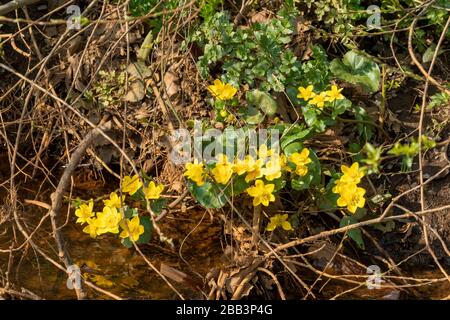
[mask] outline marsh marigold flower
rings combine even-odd
[[[117,194],[116,192],[111,192],[110,197],[109,199],[105,200],[103,200],[104,205],[109,207],[120,208],[121,208],[126,196],[124,195],[120,198]]]
[[[98,225],[97,220],[96,218],[93,218],[88,221],[88,225],[83,229],[83,233],[84,232],[88,234],[93,238],[96,238],[97,234]]]
[[[257,206],[261,204],[268,207],[269,203],[275,201],[275,196],[272,194],[274,190],[275,186],[274,184],[266,184],[261,180],[256,180],[255,185],[247,189],[247,193],[251,196],[253,197],[253,206]]]
[[[221,184],[227,184],[230,179],[233,173],[233,164],[229,162],[227,156],[220,153],[217,157],[218,162],[217,162],[215,166],[211,171],[212,174],[216,182],[220,183]]]
[[[145,198],[149,200],[154,200],[159,199],[161,194],[164,189],[164,185],[161,184],[157,185],[156,185],[154,181],[150,181],[147,187],[144,187],[143,190]]]
[[[326,95],[324,92],[321,92],[321,93],[314,96],[309,102],[311,104],[316,106],[320,108],[323,108],[326,100],[325,100],[327,96]]]
[[[348,167],[344,165],[341,166],[341,170],[343,174],[340,180],[343,182],[358,184],[361,180],[361,179],[364,175],[364,174],[363,170],[359,168],[359,164],[356,162],[349,167]]]
[[[213,85],[208,86],[208,90],[210,91],[213,96],[220,100],[228,100],[232,99],[235,94],[237,93],[237,89],[232,86],[229,84],[224,83],[220,80],[216,78]]]
[[[282,161],[280,157],[278,157],[272,156],[270,160],[266,163],[265,168],[262,169],[262,174],[265,176],[266,180],[271,181],[280,178],[282,174],[281,169],[282,171]]]
[[[325,100],[331,102],[332,102],[335,100],[340,100],[345,98],[341,93],[341,92],[343,89],[342,88],[338,89],[339,88],[335,85],[332,85],[331,90],[329,90],[325,92],[326,96]]]
[[[258,152],[258,158],[263,160],[264,161],[269,157],[270,157],[273,155],[275,155],[275,149],[268,149],[267,145],[264,144],[260,146]]]
[[[133,177],[127,176],[124,177],[122,184],[122,192],[127,193],[131,196],[137,192],[141,187],[142,186],[142,182],[140,180],[138,175],[134,175]]]
[[[260,159],[256,160],[251,157],[249,157],[247,172],[247,174],[245,178],[245,180],[247,183],[254,180],[259,178],[263,175],[262,173],[263,159]]]
[[[301,153],[296,152],[290,155],[289,160],[296,165],[295,173],[300,176],[304,176],[307,174],[308,170],[307,164],[311,163],[312,161],[309,157],[309,149],[305,148],[300,152]]]
[[[88,222],[89,219],[94,216],[93,207],[94,204],[92,199],[87,203],[89,204],[81,204],[79,208],[77,210],[76,208],[75,214],[78,218],[76,221],[76,223],[83,223]]]
[[[236,174],[241,175],[247,172],[249,168],[249,164],[252,156],[248,155],[243,159],[236,158],[233,165],[233,170]]]
[[[122,219],[122,215],[116,208],[108,207],[104,207],[102,212],[98,212],[96,221],[97,231],[97,236],[105,233],[113,233],[115,234],[119,232],[119,224]]]
[[[313,91],[313,85],[310,85],[305,88],[303,87],[299,87],[298,89],[299,93],[297,94],[297,98],[300,98],[304,100],[305,101],[307,101],[311,99],[316,95]]]
[[[204,178],[205,173],[204,170],[204,165],[203,163],[199,163],[197,159],[196,160],[195,158],[193,163],[187,163],[185,166],[186,171],[184,172],[184,176],[185,176],[194,182],[199,186],[201,186],[205,183]]]
[[[365,204],[365,200],[364,196],[366,192],[366,190],[355,185],[348,185],[346,190],[341,190],[340,196],[337,201],[337,205],[341,207],[346,207],[351,213],[355,213],[358,208],[363,208]]]
[[[130,237],[133,241],[137,241],[139,238],[144,232],[145,231],[144,226],[141,225],[139,216],[136,216],[131,219],[132,220],[126,219],[126,226],[124,220],[120,225],[123,230],[120,234],[120,238],[125,238]]]
[[[274,231],[277,227],[281,227],[285,230],[287,231],[292,230],[292,227],[289,221],[287,221],[288,217],[287,213],[282,215],[278,214],[270,218],[270,222],[268,224],[266,228],[267,231]]]

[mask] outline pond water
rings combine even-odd
[[[94,240],[82,231],[82,226],[76,224],[72,210],[63,229],[70,253],[76,264],[81,267],[84,277],[104,289],[124,299],[178,299],[178,295],[155,273],[135,250],[125,248],[114,235],[104,235]],[[175,246],[173,248],[154,239],[150,244],[140,246],[141,250],[150,262],[159,269],[162,264],[169,266],[186,274],[187,280],[178,282],[170,280],[173,285],[187,299],[203,299],[207,289],[202,280],[210,270],[222,266],[223,247],[222,242],[221,227],[215,218],[213,222],[208,213],[199,207],[185,212],[180,211],[173,215],[169,215],[162,221],[160,226],[165,235],[173,239]],[[67,275],[58,269],[29,247],[26,251],[16,253],[10,278],[15,285],[28,289],[44,299],[76,299],[75,292],[66,287]],[[415,293],[401,294],[396,298],[403,299],[438,299],[450,295],[450,285],[448,281],[441,281],[430,285],[417,287]],[[49,222],[47,221],[33,239],[52,259],[57,256]],[[20,214],[28,230],[33,230],[47,210],[25,203]],[[392,290],[384,292],[362,288],[344,295],[343,298],[359,299],[379,299],[392,293]],[[73,189],[73,197],[85,199],[96,198],[110,192],[109,188],[96,186],[87,188],[85,184],[82,190]],[[352,287],[340,282],[330,282],[318,297],[328,299]],[[28,186],[22,185],[20,190],[21,202],[25,199],[33,199],[48,203],[49,192],[40,192],[39,196]],[[423,269],[409,271],[408,275],[418,278],[443,278],[438,271],[427,271]],[[14,234],[5,224],[0,227],[0,248],[4,249]],[[88,288],[89,299],[111,299],[106,295]],[[0,270],[7,271],[8,254],[0,254]],[[66,206],[62,211],[64,221],[67,213]],[[3,200],[7,193],[0,191],[0,195]],[[183,242],[181,258],[178,250]]]

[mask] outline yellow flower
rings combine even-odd
[[[299,93],[297,94],[297,98],[301,98],[305,101],[309,101],[308,100],[313,98],[316,94],[313,91],[313,85],[309,85],[309,86],[305,88],[303,87],[299,87],[298,89]]]
[[[218,162],[216,163],[215,168],[211,170],[211,172],[216,182],[221,183],[219,184],[224,184],[228,183],[233,173],[233,164],[228,162],[227,156],[220,153],[217,157]]]
[[[97,229],[96,233],[99,235],[110,232],[115,234],[119,232],[119,224],[122,219],[121,213],[115,208],[105,206],[102,212],[98,212],[96,222]]]
[[[198,163],[198,159],[195,159],[193,163],[187,163],[185,166],[186,172],[185,170],[184,176],[188,177],[191,180],[195,182],[198,186],[202,186],[205,183],[204,178],[204,167],[203,163]]]
[[[208,86],[208,90],[210,91],[212,95],[220,100],[229,100],[233,98],[237,91],[237,89],[232,86],[228,84],[222,83],[222,81],[218,79],[216,79],[213,85]]]
[[[143,190],[144,194],[146,199],[151,200],[155,200],[160,198],[160,195],[164,189],[164,185],[160,184],[157,187],[156,184],[155,185],[154,181],[150,181],[150,182],[147,187],[144,187]]]
[[[341,190],[340,196],[337,201],[337,205],[341,207],[347,207],[347,208],[351,213],[355,213],[358,207],[359,208],[363,208],[365,204],[365,200],[364,196],[366,192],[366,190],[355,185],[353,185],[354,187],[347,188],[346,190]]]
[[[300,152],[301,153],[296,152],[292,154],[291,155],[289,159],[292,162],[296,165],[295,173],[300,176],[304,176],[307,174],[308,170],[307,164],[311,163],[312,161],[309,157],[309,149],[305,148]]]
[[[222,109],[219,114],[220,114],[220,116],[224,118],[228,116],[228,112],[224,109]]]
[[[130,237],[133,241],[137,241],[139,238],[144,232],[144,226],[141,225],[140,222],[139,216],[136,216],[131,219],[132,220],[126,219],[126,226],[124,220],[120,225],[123,230],[120,234],[120,238],[125,238]]]
[[[265,168],[263,169],[262,170],[262,174],[265,176],[266,180],[271,181],[280,178],[282,173],[281,171],[282,169],[282,162],[280,158],[281,157],[271,157],[271,158],[266,164]]]
[[[251,156],[249,159],[247,171],[247,176],[246,174],[245,180],[247,183],[251,181],[259,178],[262,177],[262,172],[263,160],[259,159],[255,161]]]
[[[288,217],[287,213],[282,215],[278,214],[270,218],[270,221],[266,228],[267,231],[274,231],[277,227],[281,227],[285,230],[287,231],[292,230],[292,227],[289,221],[287,221]]]
[[[133,177],[127,176],[124,177],[122,184],[122,192],[127,193],[131,196],[132,195],[137,192],[142,185],[138,175],[134,175]]]
[[[258,152],[258,158],[263,160],[264,161],[269,157],[275,154],[275,149],[269,149],[268,150],[267,145],[264,144],[260,146]]]
[[[105,200],[103,200],[104,205],[109,207],[120,208],[121,208],[126,196],[124,195],[120,198],[117,194],[116,192],[111,192],[110,197],[109,199]]]
[[[331,90],[329,90],[325,92],[326,96],[325,100],[331,102],[332,102],[335,100],[340,100],[346,98],[340,93],[343,89],[341,88],[340,90],[336,85],[332,85]]]
[[[77,210],[76,208],[75,214],[78,218],[76,222],[77,223],[83,223],[88,222],[89,219],[93,216],[94,216],[93,207],[93,200],[91,199],[88,204],[81,204],[79,208]]]
[[[249,164],[252,158],[250,155],[246,155],[244,159],[238,159],[240,158],[235,159],[235,161],[233,165],[233,170],[236,174],[241,175],[247,172],[249,168]]]
[[[88,225],[83,229],[83,233],[84,232],[88,234],[93,238],[96,238],[97,234],[98,225],[97,220],[96,218],[93,218],[88,221]]]
[[[259,204],[263,204],[264,206],[268,206],[270,201],[271,202],[275,201],[275,196],[272,194],[274,190],[275,186],[274,184],[267,184],[266,186],[262,180],[256,180],[255,185],[255,186],[250,187],[247,189],[247,193],[251,196],[253,197],[253,206],[258,206]]]
[[[313,105],[315,105],[320,108],[323,108],[325,103],[326,94],[323,92],[322,92],[319,94],[314,96],[309,103]]]
[[[343,174],[341,178],[340,179],[342,182],[358,184],[361,180],[361,179],[364,175],[364,171],[359,168],[359,164],[356,162],[352,164],[350,168],[344,165],[341,166],[341,170]]]
[[[335,182],[336,184],[332,189],[333,192],[339,194],[346,192],[348,190],[352,190],[357,187],[356,183],[350,182],[340,179]]]

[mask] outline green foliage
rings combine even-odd
[[[223,0],[200,0],[199,2],[200,12],[200,16],[206,21],[208,21],[213,17],[217,10],[219,6],[223,5]]]
[[[198,186],[195,182],[187,181],[188,188],[191,193],[195,198],[203,207],[208,208],[212,208],[217,209],[223,207],[227,202],[227,197],[223,191],[222,187],[217,184],[213,182],[205,182],[202,186]]]
[[[380,70],[377,64],[365,56],[353,51],[348,51],[341,60],[339,59],[334,59],[330,65],[330,69],[335,76],[341,79],[351,83],[360,85],[368,91],[373,93],[379,90],[380,74]]]
[[[359,228],[350,229],[347,233],[350,238],[356,243],[359,248],[364,250],[365,248],[364,242],[362,237],[362,233],[360,229]],[[343,227],[354,224],[358,222],[354,217],[350,216],[344,216],[340,221],[340,227]]]
[[[276,101],[272,98],[270,94],[256,89],[247,91],[246,95],[246,99],[248,104],[247,108],[244,108],[243,116],[245,121],[249,124],[258,124],[264,121],[266,115],[271,116],[275,115],[277,109],[277,105]]]
[[[260,23],[254,23],[248,28],[236,28],[230,20],[229,14],[224,11],[216,13],[210,20],[204,22],[192,38],[204,49],[203,55],[199,58],[198,67],[202,77],[208,77],[212,68],[219,65],[223,71],[222,80],[236,87],[246,83],[252,88],[256,88],[266,92],[273,90],[277,92],[283,92],[287,86],[295,86],[304,80],[302,65],[288,46],[295,31],[294,19],[298,13],[294,8],[280,10],[277,18]],[[323,57],[318,55],[323,53],[319,49],[315,49],[319,62],[311,62],[305,67],[306,71],[313,72],[314,64],[321,64]],[[327,77],[327,72],[320,74],[321,67],[314,70],[318,79]]]
[[[117,70],[106,71],[102,70],[98,72],[100,78],[98,82],[94,83],[92,92],[90,92],[86,95],[91,98],[97,101],[97,102],[101,108],[107,108],[121,103],[121,99],[125,92],[125,83],[126,75],[124,71],[115,72]]]
[[[344,0],[340,1],[318,0],[304,0],[309,10],[313,12],[317,21],[321,21],[326,26],[326,30],[333,33],[342,35],[344,39],[354,31],[354,22],[363,16],[365,8],[360,5],[360,0]]]
[[[381,154],[382,152],[381,147],[375,148],[372,144],[368,143],[366,143],[363,149],[367,157],[361,160],[367,166],[368,170],[368,174],[375,173],[379,173],[379,168],[381,160]]]
[[[130,0],[129,4],[129,8],[130,12],[133,16],[138,17],[144,16],[148,14],[153,11],[155,13],[167,10],[175,9],[179,4],[179,0],[166,0],[162,1],[158,0]],[[161,29],[162,25],[162,16],[158,17],[147,20],[147,22],[150,26],[154,28],[156,34]]]
[[[450,95],[449,95],[445,92],[439,92],[430,97],[430,101],[427,106],[427,109],[430,110],[439,109],[437,108],[443,107],[446,105],[450,104]]]
[[[410,144],[403,144],[397,141],[392,148],[387,153],[396,156],[402,157],[402,170],[407,170],[411,169],[413,162],[414,157],[419,154],[419,143],[416,138],[412,138]],[[424,135],[421,137],[423,149],[427,150],[436,146],[435,142]]]

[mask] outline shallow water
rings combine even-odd
[[[174,299],[178,297],[174,292],[148,265],[135,249],[128,249],[121,244],[118,237],[111,234],[103,235],[95,239],[82,232],[83,226],[76,224],[73,209],[63,230],[71,257],[81,269],[83,276],[100,287],[126,299]],[[170,280],[176,289],[182,293],[185,298],[202,299],[203,277],[214,267],[219,265],[222,252],[220,246],[218,226],[211,223],[210,219],[205,219],[203,210],[192,210],[184,213],[178,213],[173,216],[168,215],[160,225],[166,236],[172,237],[176,245],[173,249],[169,245],[160,243],[154,238],[150,244],[139,246],[145,256],[158,270],[162,263],[186,273],[190,279],[189,283]],[[45,299],[76,299],[75,291],[66,287],[67,275],[30,248],[24,253],[15,253],[11,282],[32,292]],[[47,220],[33,239],[51,257],[57,261],[56,247],[52,237],[50,224]],[[32,231],[47,210],[31,205],[24,204],[21,214],[28,230]],[[75,196],[84,199],[94,198],[110,192],[103,187],[81,192],[75,190]],[[178,252],[179,244],[202,219],[198,232],[193,232],[183,246],[182,255],[186,262],[181,259]],[[10,227],[6,233],[0,236],[0,246],[3,250],[13,235]],[[25,199],[32,199],[46,202],[46,199],[36,199],[32,191],[28,188],[19,194]],[[104,299],[111,298],[88,287],[89,298]],[[7,270],[8,254],[0,254],[0,270]],[[67,206],[62,211],[62,221],[66,220]],[[5,225],[0,227],[0,234],[5,231]],[[207,234],[206,230],[212,230],[215,234]],[[198,248],[209,248],[199,252]],[[6,195],[1,193],[2,198]]]

